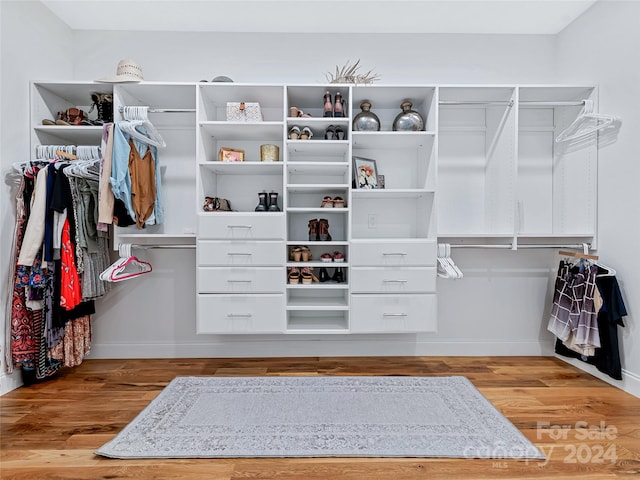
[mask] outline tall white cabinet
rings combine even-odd
[[[554,139],[580,114],[584,100],[598,101],[595,87],[539,85],[316,85],[144,82],[136,84],[107,84],[91,82],[33,82],[31,88],[32,147],[39,145],[100,145],[102,127],[42,125],[42,118],[54,119],[57,112],[74,105],[89,111],[91,91],[113,93],[115,120],[122,119],[121,106],[149,105],[150,118],[168,145],[159,151],[165,223],[139,230],[135,227],[114,228],[114,244],[196,246],[196,325],[201,334],[332,334],[433,332],[437,329],[436,252],[438,241],[459,245],[502,245],[584,243],[596,247],[597,147],[595,140],[568,148]],[[353,157],[375,160],[379,176],[384,174],[385,188],[359,189],[353,180]],[[423,131],[393,131],[393,121],[407,98],[424,119]],[[264,120],[253,122],[227,121],[227,102],[259,102]],[[356,131],[351,126],[365,100],[380,120],[380,131]],[[321,267],[329,273],[329,281],[308,284],[288,282],[288,271],[307,267],[318,277]],[[326,92],[344,98],[344,117],[323,117],[323,98]],[[309,221],[322,219],[328,224],[331,240],[309,239]],[[205,196],[228,199],[232,212],[213,212],[202,210]],[[222,162],[217,158],[221,148],[244,149],[244,162]],[[278,211],[255,212],[262,192],[277,198]],[[260,146],[267,144],[279,147],[278,161],[261,161]],[[289,133],[294,127],[311,129],[311,139],[290,138]],[[343,199],[338,208],[322,207],[324,197]],[[326,129],[339,127],[345,134],[340,138],[325,138]],[[291,254],[300,246],[312,256],[307,262]],[[341,262],[322,262],[322,254],[339,255]],[[293,106],[311,116],[291,116]],[[331,280],[339,267],[342,274],[339,282]]]

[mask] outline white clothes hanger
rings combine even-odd
[[[118,123],[119,127],[128,134],[144,143],[158,147],[166,147],[166,143],[154,125],[148,119],[149,106],[124,106],[122,111],[123,113],[124,121]],[[138,129],[143,128],[146,135]]]
[[[619,118],[614,116],[594,113],[593,101],[589,99],[585,99],[583,108],[577,118],[554,139],[557,143],[581,140],[596,132],[614,124]]]
[[[132,244],[119,244],[119,252],[120,258],[117,260],[100,274],[99,278],[104,281],[113,282],[117,282],[137,277],[152,271],[152,265],[139,259],[132,255]]]
[[[457,279],[463,278],[463,273],[455,263],[451,257],[451,248],[450,244],[438,244],[438,252],[437,256],[438,264],[438,276],[443,277],[441,278]]]
[[[574,252],[566,251],[559,251],[558,253],[566,257],[572,257],[576,258],[585,259],[589,261],[604,271],[603,273],[598,273],[595,277],[601,277],[616,276],[616,270],[603,264],[598,261],[600,256],[589,254],[589,245],[585,243],[582,244],[583,249],[583,253]]]

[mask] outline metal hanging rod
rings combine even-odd
[[[190,244],[168,244],[146,245],[132,244],[132,248],[147,249],[193,249],[197,246]]]
[[[450,244],[451,248],[476,248],[499,249],[511,249],[515,250],[520,249],[550,248],[552,249],[559,248],[582,249],[584,244],[575,244],[571,245],[563,244],[517,244],[516,248],[513,248],[513,245],[509,244]],[[591,245],[587,244],[590,249]]]
[[[146,250],[147,249],[193,249],[197,247],[192,244],[132,244],[124,242],[125,243],[120,243],[118,248],[124,245],[129,245],[133,248]]]
[[[520,101],[519,104],[521,106],[583,106],[585,103],[584,99],[579,101]]]
[[[191,109],[187,108],[149,108],[147,111],[150,113],[189,113],[197,111],[195,108]],[[120,113],[123,113],[125,106],[120,106],[119,109]]]
[[[514,105],[514,100],[498,101],[483,101],[463,100],[459,101],[455,100],[443,100],[438,103],[443,106],[466,105],[505,105],[510,107]],[[585,100],[580,100],[578,101],[519,101],[518,106],[581,106],[585,104]]]
[[[466,105],[505,105],[509,107],[513,106],[514,102],[513,100],[497,101],[482,101],[464,100],[460,101],[454,100],[442,100],[438,103],[443,106]]]

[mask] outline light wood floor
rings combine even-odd
[[[483,478],[534,479],[606,479],[640,476],[640,400],[554,358],[540,357],[359,357],[351,358],[206,359],[136,360],[88,360],[78,368],[62,371],[56,378],[11,392],[0,398],[1,426],[0,478],[5,479],[171,479],[200,478],[209,480],[272,479],[352,480],[393,479],[460,479]],[[455,459],[373,458],[134,460],[113,460],[94,455],[93,451],[112,438],[148,404],[170,380],[179,375],[407,375],[426,376],[465,375],[513,423],[547,455],[548,461]]]

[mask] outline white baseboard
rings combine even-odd
[[[546,342],[439,342],[416,341],[415,336],[408,338],[385,338],[361,340],[338,340],[334,338],[329,342],[325,338],[305,340],[275,340],[238,338],[238,336],[228,336],[220,340],[208,343],[165,344],[161,343],[141,344],[113,343],[93,343],[90,358],[116,359],[131,358],[214,358],[271,357],[350,356],[520,356],[547,356],[553,353],[546,346]]]
[[[636,397],[640,398],[640,376],[632,372],[622,369],[622,380],[616,380],[601,372],[594,366],[578,359],[559,355],[554,355],[559,359],[576,367],[581,370],[594,376]]]
[[[23,385],[21,372],[18,368],[11,373],[3,372],[0,376],[0,396],[5,394],[13,390],[18,388]]]

